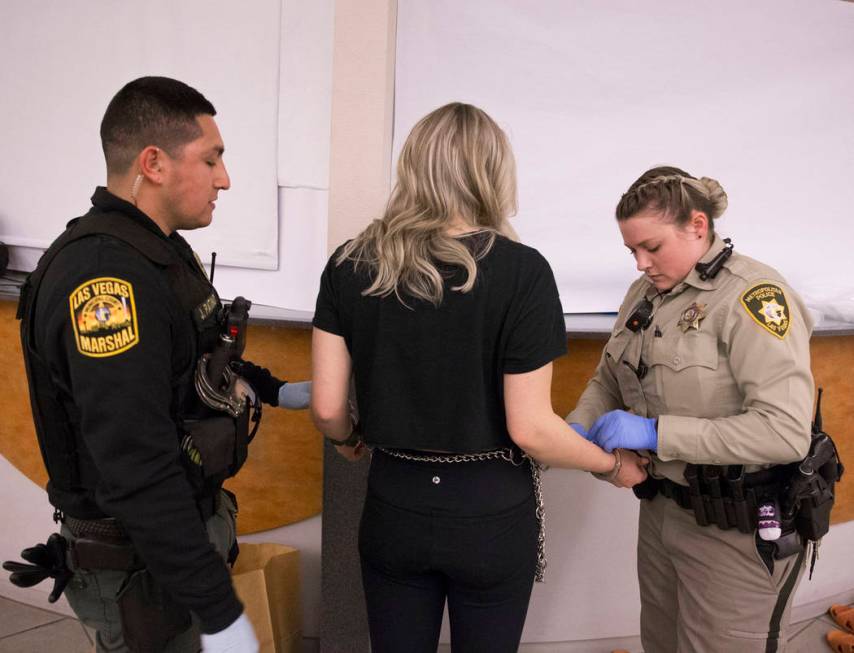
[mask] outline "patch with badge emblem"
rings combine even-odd
[[[101,277],[87,281],[76,288],[69,296],[69,304],[75,339],[78,351],[85,356],[99,358],[113,356],[128,350],[139,342],[136,310],[132,285],[128,282],[117,278]]]
[[[218,297],[215,292],[212,292],[206,299],[205,301],[198,305],[195,309],[195,316],[198,322],[201,323],[211,316],[218,305]]]
[[[684,334],[687,331],[692,328],[699,331],[699,324],[706,316],[705,310],[708,305],[694,302],[685,310],[677,324],[681,329]]]
[[[783,339],[787,333],[790,325],[789,314],[789,308],[783,290],[775,284],[765,282],[752,287],[742,295],[741,302],[748,313],[757,324],[778,338]]]

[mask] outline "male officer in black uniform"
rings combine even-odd
[[[22,334],[35,423],[49,476],[48,493],[69,546],[67,557],[74,573],[65,591],[69,601],[83,622],[97,629],[97,651],[198,651],[198,633],[189,624],[193,613],[205,651],[257,652],[257,640],[233,589],[225,559],[235,542],[235,504],[221,489],[222,480],[235,472],[245,457],[247,415],[216,414],[201,403],[193,385],[199,357],[215,348],[221,334],[222,306],[200,263],[178,230],[202,228],[210,224],[218,193],[230,187],[213,105],[195,89],[169,78],[147,77],[130,82],[111,100],[100,129],[107,166],[107,186],[95,190],[92,209],[69,227],[48,250],[21,295]]]

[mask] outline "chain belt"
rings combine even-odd
[[[537,561],[535,573],[535,582],[544,582],[544,574],[547,563],[545,552],[545,522],[544,505],[541,478],[541,466],[532,458],[524,453],[514,456],[515,450],[508,448],[476,453],[431,455],[425,454],[412,454],[393,449],[378,447],[378,450],[389,456],[409,461],[433,463],[462,463],[479,462],[493,460],[502,460],[518,467],[524,464],[525,459],[530,463],[536,507],[535,514],[539,527]]]

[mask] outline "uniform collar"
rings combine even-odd
[[[694,266],[684,280],[675,286],[670,292],[675,293],[680,292],[689,286],[702,290],[711,290],[716,288],[718,276],[701,281],[700,274]],[[721,237],[714,235],[714,239],[709,249],[701,258],[697,263],[707,263],[723,250],[726,245]]]
[[[91,198],[92,203],[95,208],[107,212],[117,212],[122,214],[164,239],[169,240],[158,225],[148,216],[131,203],[113,194],[106,187],[98,186]]]
[[[98,186],[91,198],[93,206],[102,211],[117,212],[122,214],[173,245],[178,247],[185,255],[192,257],[192,251],[188,243],[176,230],[168,237],[157,224],[146,214],[132,204],[110,192],[106,187]]]

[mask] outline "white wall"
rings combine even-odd
[[[848,271],[849,248],[854,239],[854,224],[849,215],[854,202],[854,64],[854,4],[836,1],[788,0],[722,0],[706,3],[659,0],[653,3],[544,0],[529,4],[512,0],[400,0],[396,75],[395,152],[417,119],[442,104],[459,99],[481,106],[507,130],[517,157],[520,207],[514,224],[523,240],[539,249],[553,266],[566,313],[616,311],[628,285],[637,275],[631,256],[623,246],[613,215],[620,196],[644,170],[663,162],[680,166],[695,175],[717,178],[729,194],[730,207],[717,228],[742,252],[777,267],[812,306],[823,304],[829,317],[854,319],[854,284]]]
[[[190,0],[179,3],[155,0],[137,5],[103,0],[74,3],[9,0],[0,4],[0,81],[5,99],[0,105],[0,122],[4,127],[4,155],[0,163],[0,239],[13,245],[46,247],[70,219],[86,212],[94,185],[106,183],[98,129],[109,99],[127,82],[142,75],[163,75],[180,79],[199,89],[218,109],[217,120],[227,145],[226,163],[232,174],[233,190],[222,195],[213,225],[194,239],[203,250],[217,249],[222,262],[274,270],[276,266],[277,216],[276,139],[279,65],[280,0],[259,0],[250,4],[237,4],[223,0]],[[237,221],[242,229],[229,226]]]
[[[334,0],[262,0],[250,3],[198,0],[176,3],[156,0],[137,7],[105,0],[71,3],[14,1],[0,3],[0,81],[5,93],[0,108],[4,155],[0,162],[0,240],[12,246],[11,269],[31,270],[45,247],[59,234],[67,221],[86,212],[94,186],[106,182],[98,130],[107,102],[124,83],[145,74],[172,76],[197,87],[218,109],[217,119],[226,147],[225,159],[233,187],[221,194],[211,227],[184,234],[205,262],[217,251],[216,283],[223,297],[246,296],[258,304],[304,310],[313,309],[319,275],[326,258],[327,205],[328,201]]]

